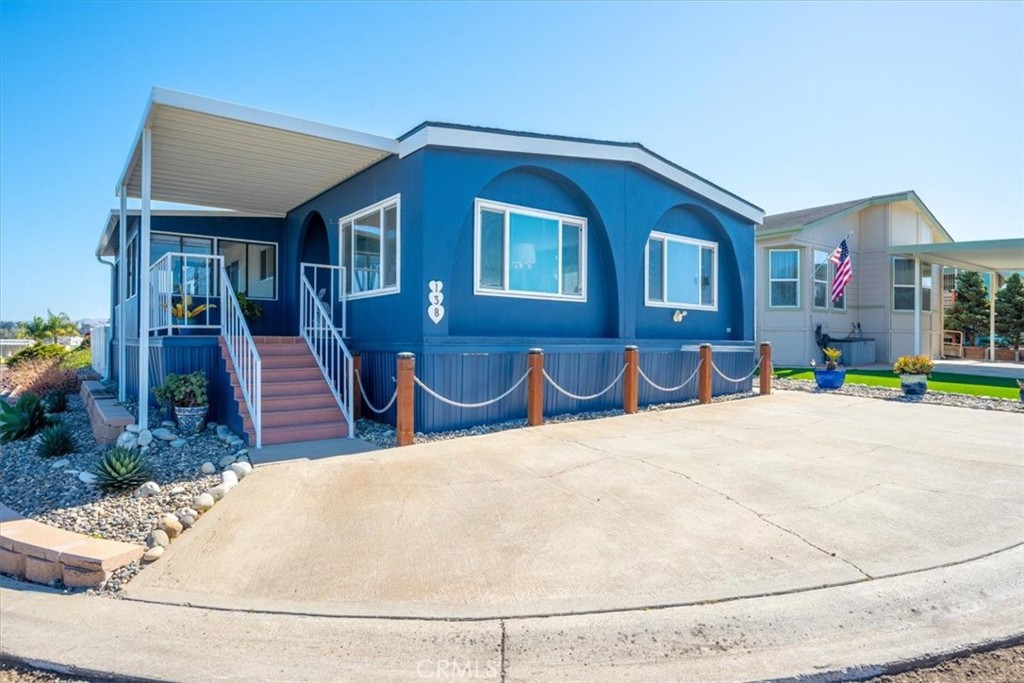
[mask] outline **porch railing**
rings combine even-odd
[[[139,332],[138,307],[139,298],[136,294],[131,297],[114,308],[114,329],[119,330],[123,324],[127,340],[138,340]]]
[[[347,303],[346,284],[347,268],[331,265],[307,263],[303,262],[300,266],[300,273],[302,277],[308,280],[318,300],[322,302],[333,323],[339,330],[342,338],[347,337]]]
[[[223,305],[220,318],[221,322],[221,331],[253,426],[256,448],[262,448],[262,362],[227,274],[222,267],[220,274],[220,299]]]
[[[352,407],[352,393],[353,359],[336,326],[329,310],[308,278],[304,268],[300,280],[300,333],[309,346],[347,423],[349,439],[354,436],[354,425]],[[344,268],[340,272],[344,278]]]
[[[162,331],[168,333],[186,328],[203,330],[215,335],[221,324],[218,308],[222,303],[221,283],[225,281],[222,256],[179,253],[166,253],[150,267],[150,288],[149,309],[150,331]]]

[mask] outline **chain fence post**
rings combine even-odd
[[[361,356],[359,351],[352,351],[353,365],[353,372],[350,378],[353,420],[357,420],[361,418],[362,397],[357,376],[361,371]]]
[[[639,384],[638,369],[638,347],[634,345],[626,345],[624,353],[624,359],[626,368],[623,380],[623,409],[626,414],[635,414],[638,410],[638,388]]]
[[[413,444],[415,439],[414,416],[414,408],[415,386],[414,382],[415,370],[415,363],[414,354],[407,352],[400,352],[397,358],[397,392],[396,415],[396,433],[398,446],[404,446]]]
[[[771,370],[772,366],[771,357],[771,342],[761,342],[760,347],[761,359],[759,373],[759,385],[761,395],[771,395]]]
[[[699,403],[704,404],[708,404],[712,402],[712,347],[710,343],[702,343],[699,348],[700,368],[698,382],[698,395]]]
[[[529,426],[540,426],[543,422],[543,385],[544,381],[543,356],[543,350],[539,348],[531,348],[528,352],[528,365],[529,371],[527,395],[527,418]]]

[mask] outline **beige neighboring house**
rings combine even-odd
[[[889,248],[896,245],[934,244],[954,241],[913,190],[766,216],[756,235],[758,281],[756,288],[757,339],[773,344],[773,360],[776,366],[807,366],[811,360],[821,360],[815,332],[818,327],[833,340],[829,344],[842,349],[847,365],[893,362],[900,355],[912,354],[919,345],[920,352],[937,358],[942,344],[941,266],[889,254]],[[845,237],[848,241],[853,277],[840,301],[829,301],[835,268],[827,258]]]

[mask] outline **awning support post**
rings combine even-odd
[[[990,271],[989,308],[989,360],[994,362],[996,360],[995,355],[995,308],[996,292],[998,288],[997,278],[998,274],[994,271]]]
[[[142,170],[141,215],[139,242],[139,286],[138,299],[139,303],[138,318],[139,322],[138,395],[138,424],[143,428],[148,428],[149,398],[149,355],[150,271],[149,267],[151,204],[152,130],[148,126],[143,129],[142,144]]]
[[[127,337],[126,322],[127,274],[127,188],[124,184],[119,187],[119,220],[118,275],[118,313],[117,320],[118,358],[118,399],[122,404],[126,399],[127,374],[126,367],[126,341]]]
[[[915,280],[914,295],[914,355],[921,355],[921,309],[922,305],[921,272],[921,264],[920,259],[914,258],[914,276]]]

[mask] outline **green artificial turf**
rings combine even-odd
[[[934,372],[929,376],[928,385],[929,390],[1010,399],[1019,399],[1019,387],[1014,379],[938,372]],[[888,370],[869,370],[847,369],[846,384],[857,384],[890,388],[900,388],[900,378]],[[775,377],[800,380],[814,380],[813,371],[809,368],[780,368],[775,370]]]

